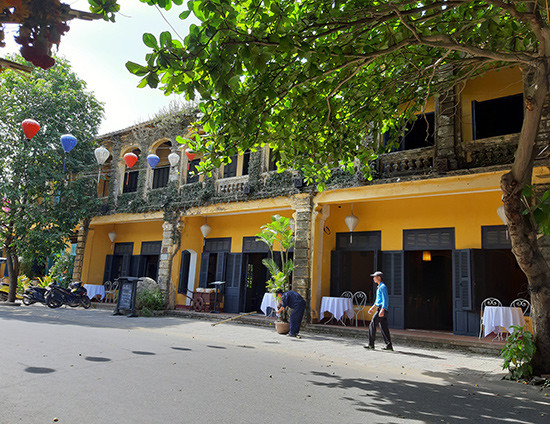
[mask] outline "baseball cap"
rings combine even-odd
[[[378,276],[383,277],[383,273],[381,271],[377,271],[372,274],[370,275],[373,276]]]

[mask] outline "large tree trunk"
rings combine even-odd
[[[18,275],[18,261],[17,256],[13,255],[12,252],[6,249],[6,264],[8,269],[9,279],[9,289],[8,302],[15,302],[16,296],[17,285]]]
[[[532,318],[534,337],[537,350],[533,359],[533,366],[535,374],[550,373],[550,268],[540,251],[537,241],[537,229],[529,216],[521,214],[525,206],[522,204],[521,191],[524,185],[531,183],[534,158],[537,153],[534,149],[544,105],[548,92],[548,75],[546,63],[525,77],[531,80],[525,84],[525,115],[514,162],[511,171],[503,176],[501,180],[501,188],[503,192],[503,200],[513,252],[519,265],[528,279],[530,296],[532,307]]]

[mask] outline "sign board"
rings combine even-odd
[[[120,311],[129,311],[128,317],[136,317],[135,310],[136,297],[137,287],[137,282],[141,279],[134,277],[120,277],[114,281],[118,282],[118,298],[116,307],[113,315],[123,315],[124,313]]]

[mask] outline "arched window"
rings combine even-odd
[[[154,153],[160,158],[158,165],[153,169],[153,178],[152,187],[153,189],[165,187],[168,185],[170,170],[170,166],[168,156],[171,152],[171,142],[165,142],[158,146]]]
[[[131,168],[126,168],[124,176],[123,187],[123,193],[137,192],[139,172],[139,161],[141,152],[140,149],[135,149],[131,151],[138,157],[138,162]]]

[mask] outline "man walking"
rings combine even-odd
[[[279,299],[281,306],[276,313],[281,313],[285,307],[291,308],[292,312],[290,316],[290,329],[289,336],[293,337],[302,338],[297,334],[299,333],[301,324],[305,310],[306,303],[302,296],[296,292],[291,290],[283,293],[283,290],[279,289],[275,292]]]
[[[386,350],[393,351],[387,320],[387,312],[389,305],[389,299],[387,287],[383,282],[383,274],[381,271],[377,271],[370,275],[373,277],[373,282],[378,285],[376,293],[376,299],[374,304],[367,312],[372,313],[375,307],[377,310],[370,323],[369,328],[369,341],[368,346],[363,346],[367,349],[374,349],[376,336],[377,326],[380,325],[382,335],[386,346],[381,350]]]

